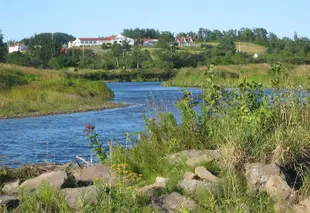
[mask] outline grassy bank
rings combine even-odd
[[[160,81],[164,81],[169,79],[175,76],[176,72],[172,70],[150,69],[123,70],[117,69],[119,70],[98,70],[82,69],[75,73],[70,72],[66,72],[65,76],[66,75],[69,78],[81,78],[89,80],[100,80],[108,82],[145,82]]]
[[[122,105],[106,101],[113,98],[114,94],[103,82],[95,81],[91,81],[83,79],[66,79],[56,72],[52,71],[40,70],[11,66],[2,66],[0,69],[1,80],[0,105],[1,109],[0,114],[0,118],[6,118],[32,116],[77,112],[118,107]]]
[[[246,79],[249,81],[254,81],[263,83],[267,87],[272,87],[272,80],[274,77],[275,73],[273,70],[271,65],[267,64],[249,64],[247,65],[235,65],[215,66],[213,69],[215,77],[213,78],[214,82],[223,86],[228,87],[236,87]],[[281,82],[280,82],[283,87],[292,87],[297,88],[301,86],[306,88],[308,84],[307,80],[309,76],[310,66],[298,65],[283,65],[280,73],[277,74],[281,77]],[[206,67],[200,67],[198,68],[184,68],[180,69],[175,77],[163,83],[166,86],[194,87],[202,87],[204,84]]]

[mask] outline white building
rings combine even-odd
[[[27,49],[26,45],[22,43],[23,44],[17,43],[13,43],[15,44],[9,45],[8,50],[9,53],[21,51],[21,52],[26,50]]]
[[[158,44],[158,39],[144,38],[143,41],[143,46],[156,46],[157,42]]]
[[[176,36],[176,41],[178,44],[178,46],[194,46],[194,42],[192,38],[193,37],[188,36],[184,37],[182,36],[178,36],[177,38]]]
[[[119,44],[123,43],[125,41],[129,43],[129,45],[133,46],[134,44],[134,39],[129,38],[122,35],[117,35],[115,36],[111,36],[104,38],[76,38],[76,40],[68,42],[68,46],[69,48],[74,47],[88,46],[101,45],[104,43],[108,45],[111,45],[116,42]]]

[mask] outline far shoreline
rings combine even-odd
[[[73,110],[69,111],[55,112],[37,112],[27,113],[23,115],[16,115],[4,117],[0,117],[0,120],[5,120],[23,118],[28,118],[45,116],[54,115],[70,114],[75,113],[82,112],[97,111],[104,110],[122,108],[130,106],[128,105],[130,104],[126,104],[114,102],[107,102],[102,105],[104,106],[99,106],[80,109]]]

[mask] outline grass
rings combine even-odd
[[[262,53],[266,51],[266,47],[265,47],[261,45],[256,44],[248,42],[235,42],[237,51],[248,53],[254,54],[255,53]],[[200,43],[195,43],[195,44],[196,47],[200,47],[201,44],[205,44],[209,45],[216,46],[220,43],[218,42],[202,42]]]
[[[226,87],[236,87],[246,79],[249,81],[254,81],[263,83],[267,87],[272,87],[271,81],[273,77],[271,69],[272,69],[271,65],[267,64],[250,64],[246,65],[227,65],[217,66],[213,69],[215,74],[218,78],[214,78],[214,82]],[[204,84],[204,78],[206,67],[200,67],[196,68],[184,68],[180,69],[175,77],[163,83],[166,86],[194,87],[202,87]],[[283,65],[281,81],[281,85],[284,87],[291,87],[296,88],[303,87],[307,89],[310,66],[298,65]]]
[[[212,72],[210,66],[204,74],[200,86],[204,89],[199,102],[194,101],[190,93],[184,91],[184,96],[177,106],[181,114],[181,123],[177,123],[177,118],[171,113],[160,113],[156,118],[145,118],[146,131],[142,133],[140,139],[128,137],[132,146],[129,148],[110,143],[110,155],[106,162],[113,166],[122,176],[119,186],[106,191],[106,186],[99,185],[99,204],[91,206],[86,203],[81,212],[126,212],[124,208],[129,212],[152,212],[147,201],[135,196],[136,189],[146,184],[154,182],[155,177],[160,176],[168,178],[168,188],[160,192],[160,196],[175,191],[188,195],[176,185],[186,171],[190,171],[183,162],[172,163],[167,156],[173,153],[189,149],[218,149],[222,157],[218,161],[204,165],[221,179],[221,185],[213,190],[198,190],[193,198],[199,205],[195,213],[212,212],[224,213],[229,212],[275,212],[275,204],[266,193],[253,191],[245,184],[244,169],[244,164],[253,162],[270,163],[275,163],[284,168],[288,168],[299,172],[299,176],[304,179],[300,190],[297,194],[302,198],[310,196],[309,183],[310,170],[308,161],[310,140],[310,101],[309,97],[301,98],[294,90],[282,91],[279,86],[287,86],[291,77],[297,78],[300,85],[307,85],[307,79],[303,77],[304,71],[302,67],[294,66],[294,75],[286,75],[285,71],[288,67],[275,67],[271,68],[267,65],[248,65],[258,73],[272,72],[277,71],[278,75],[265,75],[274,83],[270,85],[274,88],[268,96],[264,92],[265,86],[258,82],[242,81],[240,85],[235,84],[236,90],[227,91],[220,83],[228,76],[232,78],[228,72],[233,72],[239,66],[231,66],[215,67]],[[25,196],[21,205],[25,205],[25,213],[35,203],[41,202],[52,209],[57,205],[57,212],[67,212],[60,195],[50,196],[56,192],[46,189],[35,197]],[[133,180],[126,174],[141,174],[142,178]],[[247,71],[243,73],[240,70],[240,74],[251,77],[254,71]],[[216,69],[221,69],[224,74],[214,75]],[[189,212],[183,209],[178,212]]]
[[[2,89],[0,93],[0,105],[1,109],[0,114],[0,118],[7,118],[33,116],[76,112],[112,108],[121,106],[121,104],[112,103],[107,101],[113,98],[114,94],[103,82],[78,79],[66,79],[56,72],[50,72],[43,70],[36,70],[34,69],[6,66],[0,68],[0,73],[6,76],[9,76],[11,80],[9,85]],[[31,74],[34,80],[28,81],[23,81],[20,84],[20,79],[15,76],[29,76]],[[17,75],[14,75],[14,73],[21,73]]]

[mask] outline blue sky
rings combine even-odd
[[[195,0],[159,0],[155,1],[139,0],[1,0],[0,25],[6,40],[19,40],[25,37],[30,37],[36,33],[47,32],[64,32],[77,37],[88,37],[107,36],[113,34],[118,34],[125,28],[155,28],[161,30],[169,30],[176,33],[183,31],[198,31],[199,27],[224,30],[246,27],[252,28],[257,27],[263,27],[281,37],[286,36],[292,37],[295,31],[301,36],[310,37],[310,29],[309,25],[310,15],[309,11],[310,5],[310,0]]]

